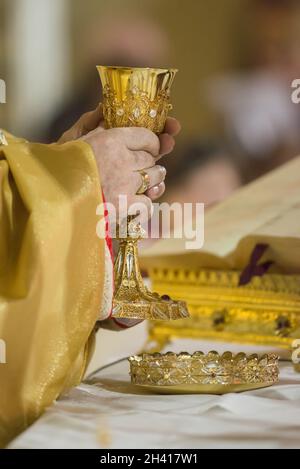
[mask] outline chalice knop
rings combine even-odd
[[[135,127],[144,127],[158,134],[163,132],[168,113],[171,107],[170,102],[170,91],[177,69],[129,68],[106,66],[97,66],[103,88],[103,111],[106,128]],[[167,295],[161,296],[150,291],[144,284],[140,270],[138,260],[137,243],[143,236],[143,230],[140,224],[135,222],[134,218],[129,216],[127,222],[127,233],[125,237],[118,236],[119,246],[119,251],[115,261],[114,270],[115,291],[112,316],[118,318],[124,318],[166,320],[181,319],[189,316],[185,302],[171,300]]]

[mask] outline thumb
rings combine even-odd
[[[103,107],[102,103],[100,103],[95,110],[83,114],[79,120],[79,123],[80,135],[78,135],[78,138],[86,134],[100,126],[103,120]]]
[[[95,130],[98,126],[102,127],[103,123],[103,106],[101,102],[95,110],[86,113],[82,115],[78,121],[67,131],[61,137],[58,142],[61,144],[70,141],[77,140],[91,131]]]

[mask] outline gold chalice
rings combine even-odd
[[[177,69],[132,68],[97,66],[103,88],[103,110],[106,128],[131,127],[144,127],[158,134],[162,134],[170,107],[170,91]],[[137,243],[143,236],[140,224],[136,224],[132,216],[127,219],[127,237],[118,237],[119,243],[119,251],[114,265],[115,291],[112,316],[118,318],[146,319],[157,320],[171,320],[184,318],[189,316],[185,302],[171,300],[167,295],[161,296],[159,294],[150,292],[144,284],[141,274],[138,260]]]

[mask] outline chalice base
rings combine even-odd
[[[139,292],[139,294],[133,301],[129,300],[114,298],[113,305],[113,310],[112,317],[119,318],[126,318],[146,320],[176,320],[189,317],[189,314],[185,303],[181,301],[175,301],[171,299],[164,299],[157,294],[151,292],[145,288],[145,292]]]
[[[115,293],[113,301],[113,306],[112,317],[119,318],[137,319],[146,320],[175,320],[189,317],[186,303],[182,301],[173,301],[169,296],[151,292],[145,285],[141,274],[138,260],[137,243],[141,236],[141,228],[138,224],[134,233],[130,228],[128,237],[120,241],[119,251],[114,265]]]

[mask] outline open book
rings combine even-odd
[[[247,264],[254,248],[259,243],[264,243],[270,245],[265,254],[266,259],[273,261],[272,272],[287,273],[300,273],[300,156],[287,164],[239,190],[235,194],[225,201],[207,212],[205,218],[205,240],[203,248],[197,251],[190,251],[185,249],[186,239],[171,239],[161,240],[151,247],[142,252],[141,261],[142,269],[152,269],[158,267],[173,267],[193,269],[204,268],[242,270]]]

